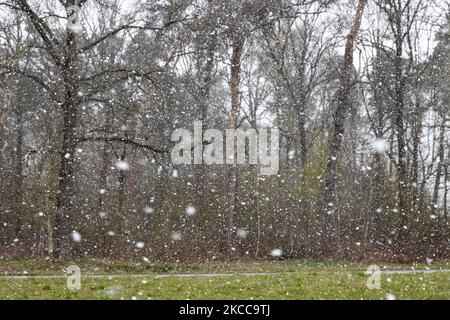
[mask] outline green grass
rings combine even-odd
[[[78,265],[84,274],[95,274],[99,275],[116,274],[148,274],[193,273],[239,273],[252,272],[256,273],[291,272],[328,271],[365,271],[370,264],[368,263],[353,263],[334,261],[322,262],[303,260],[285,260],[281,261],[271,260],[219,262],[196,263],[189,264],[170,262],[160,262],[148,263],[142,262],[94,260],[70,261],[30,260],[10,260],[0,259],[0,275],[64,275],[64,269],[73,264]],[[411,264],[407,265],[395,264],[379,264],[381,269],[392,270],[411,270],[415,269],[420,270],[431,269],[435,270],[444,269],[450,269],[450,261],[441,261],[431,265],[421,264]]]
[[[450,299],[450,273],[438,272],[429,274],[382,275],[381,290],[370,290],[366,288],[367,276],[363,273],[368,264],[349,264],[334,262],[325,263],[302,261],[269,261],[191,264],[167,263],[108,262],[104,261],[81,261],[76,264],[80,266],[83,275],[81,291],[72,292],[67,289],[65,276],[62,270],[70,264],[66,262],[0,260],[0,270],[2,274],[21,274],[25,271],[29,274],[56,275],[56,278],[15,278],[0,276],[0,299],[183,299],[355,299],[384,299],[391,293],[398,299]],[[192,276],[180,277],[170,273],[230,273],[230,275],[217,277]],[[390,270],[397,269],[424,269],[425,265],[391,265],[385,267]],[[236,274],[243,272],[287,272],[279,275],[258,275],[248,276]],[[448,269],[448,261],[427,268],[438,269]],[[99,278],[91,278],[88,274],[104,274]],[[159,277],[155,274],[167,274],[164,278]],[[139,274],[143,276],[134,277],[129,274]]]
[[[383,276],[381,290],[370,290],[366,288],[367,277],[363,273],[351,274],[343,272],[332,273],[323,271],[315,272],[268,276],[241,276],[237,275],[209,278],[204,277],[188,278],[182,278],[173,276],[166,278],[158,278],[151,276],[139,278],[123,276],[110,279],[106,277],[101,279],[87,278],[82,279],[82,289],[77,292],[72,292],[66,289],[66,282],[65,278],[47,279],[22,279],[0,278],[0,299],[183,299],[317,299],[385,299],[388,294],[392,294],[398,299],[449,299],[450,289],[449,273],[437,273],[425,275],[401,275]]]

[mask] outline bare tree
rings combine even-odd
[[[345,121],[349,107],[349,98],[353,83],[352,79],[353,69],[353,53],[355,44],[361,24],[365,8],[367,4],[368,0],[360,0],[357,7],[354,22],[351,30],[347,38],[345,49],[344,60],[341,73],[341,82],[338,97],[337,107],[333,119],[333,129],[331,136],[327,166],[325,174],[324,191],[323,206],[318,220],[320,236],[318,240],[316,253],[320,256],[329,253],[332,236],[332,228],[331,219],[332,215],[335,211],[335,198],[337,174],[337,164],[341,156],[341,152],[342,142],[345,130]]]

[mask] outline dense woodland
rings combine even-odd
[[[137,259],[142,261],[175,260],[183,261],[266,257],[403,261],[449,258],[450,150],[450,2],[414,0],[144,0],[140,1],[94,0],[0,0],[0,257]],[[171,160],[172,132],[178,128],[193,128],[194,121],[201,120],[204,128],[278,128],[280,132],[280,169],[278,175],[261,176],[257,165],[174,165]]]

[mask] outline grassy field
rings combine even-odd
[[[381,290],[369,290],[366,286],[368,276],[364,274],[368,264],[350,264],[334,262],[322,263],[306,261],[268,261],[194,264],[164,263],[143,263],[92,261],[81,261],[77,263],[82,272],[82,289],[77,292],[72,292],[65,287],[67,282],[63,269],[71,263],[43,261],[13,261],[0,259],[0,299],[184,299],[385,299],[389,297],[399,299],[450,299],[450,272],[438,272],[430,274],[404,274],[382,275]],[[444,262],[434,265],[379,265],[382,270],[400,270],[449,269],[449,262]],[[10,277],[14,275],[45,275],[53,278],[42,278]],[[245,275],[241,273],[278,273],[262,275]],[[204,273],[221,274],[220,276],[208,277]],[[190,275],[184,276],[178,275],[184,273]]]

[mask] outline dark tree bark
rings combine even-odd
[[[395,16],[395,28],[396,32],[395,37],[395,53],[394,64],[395,92],[394,111],[394,125],[397,136],[397,154],[398,158],[397,163],[398,185],[398,201],[401,225],[398,236],[399,236],[399,247],[402,248],[405,240],[405,232],[403,226],[407,225],[407,210],[408,204],[407,200],[408,194],[408,178],[406,152],[406,133],[404,119],[404,95],[406,83],[405,79],[403,76],[403,33],[401,13],[397,13]]]
[[[322,256],[328,255],[330,249],[333,230],[332,225],[332,216],[335,211],[336,206],[335,202],[336,196],[337,165],[341,155],[342,143],[345,130],[345,121],[348,114],[350,97],[352,84],[353,56],[354,47],[360,28],[365,8],[367,4],[368,0],[360,0],[357,9],[352,29],[347,38],[345,49],[344,62],[342,69],[340,89],[338,95],[338,104],[333,119],[333,129],[329,148],[329,152],[325,177],[323,202],[321,211],[317,220],[317,233],[319,234],[316,245],[316,250],[315,255]]]
[[[412,130],[413,136],[413,148],[412,152],[411,175],[410,181],[412,188],[411,193],[412,203],[412,207],[416,213],[418,209],[419,187],[418,188],[419,183],[419,157],[420,147],[422,128],[422,120],[420,107],[420,103],[418,101],[416,104],[416,115],[414,121]]]
[[[14,238],[19,238],[21,233],[22,227],[22,222],[24,194],[24,179],[23,174],[24,162],[24,151],[23,153],[24,139],[23,116],[20,106],[19,109],[16,113],[17,139],[16,141],[15,154],[14,186],[14,219],[13,223],[14,231],[13,229]]]
[[[234,163],[228,167],[227,182],[226,207],[222,219],[222,237],[221,250],[222,254],[227,255],[231,250],[233,226],[233,220],[236,206],[237,178],[238,170],[237,166],[236,149],[234,151]],[[239,89],[241,66],[241,61],[245,40],[240,30],[236,30],[234,35],[232,47],[231,70],[230,88],[231,94],[231,110],[229,118],[229,129],[234,130],[238,128],[238,123],[240,99]]]
[[[56,205],[55,234],[54,238],[55,246],[55,256],[58,258],[65,258],[70,257],[73,253],[73,241],[70,236],[73,230],[73,219],[71,210],[76,202],[76,189],[74,181],[77,139],[76,132],[78,117],[78,105],[77,96],[78,88],[76,76],[77,68],[76,40],[77,36],[74,32],[68,29],[65,44],[64,60],[61,66],[61,71],[64,84],[65,95],[63,103],[61,107],[63,115],[62,136],[62,143],[59,176],[59,184]]]
[[[447,200],[448,202],[448,194],[449,186],[448,188],[449,179],[449,175],[450,147],[447,156],[447,158],[444,164],[445,168],[444,169],[444,192],[443,201],[444,205],[443,212],[443,223],[446,223],[448,220],[448,214],[449,216]]]
[[[99,192],[99,196],[97,204],[97,213],[98,215],[105,210],[105,200],[106,196],[105,192],[108,190],[108,173],[111,163],[111,154],[110,156],[111,148],[110,143],[106,141],[103,144],[101,155],[100,181],[99,183],[100,189],[106,191],[104,192]],[[100,253],[105,256],[110,245],[107,242],[106,232],[107,232],[106,228],[105,223],[100,216],[99,225],[99,229],[98,240],[100,244]],[[106,119],[105,128],[108,132],[111,130],[114,119],[112,110],[108,106],[106,113]]]
[[[216,22],[214,5],[212,0],[208,0],[208,4],[205,30],[200,32],[202,33],[199,46],[201,47],[205,46],[205,48],[199,48],[201,54],[199,54],[199,59],[207,61],[198,61],[198,70],[200,86],[199,91],[199,98],[200,120],[202,123],[202,132],[204,133],[208,127],[208,111],[209,101],[213,78],[213,74],[215,62],[215,55],[217,48],[218,41],[216,31]],[[197,217],[203,220],[203,214],[205,195],[206,183],[205,179],[206,173],[206,167],[203,163],[196,166],[195,177],[195,186]]]
[[[441,182],[442,175],[444,168],[445,162],[444,164],[445,158],[445,144],[444,146],[445,138],[446,120],[444,116],[440,125],[439,135],[438,156],[438,160],[435,179],[433,194],[432,203],[432,213],[434,216],[438,212],[439,204],[439,197]]]

